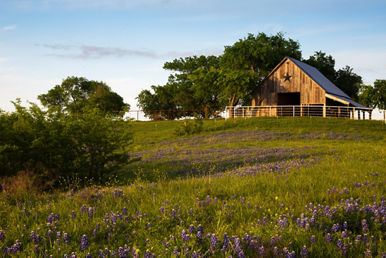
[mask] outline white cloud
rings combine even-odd
[[[350,50],[335,52],[331,54],[335,58],[336,64],[336,68],[338,69],[344,66],[348,65],[354,69],[354,72],[362,76],[362,78],[365,84],[371,84],[377,79],[386,79],[386,49],[360,49],[358,50]]]
[[[5,26],[0,29],[3,31],[8,31],[15,30],[17,27],[17,25],[7,25],[9,26]]]

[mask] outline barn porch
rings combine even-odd
[[[242,118],[253,117],[275,117],[282,116],[305,117],[331,117],[351,119],[364,120],[371,120],[371,117],[373,109],[372,108],[360,107],[338,106],[316,105],[277,105],[275,106],[246,106],[226,107],[226,114],[228,114],[228,118],[237,118],[244,117]]]

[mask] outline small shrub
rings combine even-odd
[[[202,119],[198,118],[193,119],[195,120],[185,120],[180,126],[176,127],[175,132],[176,135],[181,136],[186,135],[190,135],[202,132],[203,130],[203,123]]]

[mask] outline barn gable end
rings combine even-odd
[[[339,105],[359,107],[365,107],[355,102],[351,98],[337,87],[315,68],[309,65],[295,59],[286,56],[271,72],[262,82],[260,92],[252,99],[252,106],[265,106],[288,105]]]

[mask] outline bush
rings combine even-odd
[[[195,120],[185,120],[182,125],[178,126],[175,130],[175,134],[179,136],[186,135],[190,135],[202,132],[203,130],[203,124],[202,119],[198,118],[193,119]]]
[[[132,140],[128,122],[119,117],[107,117],[96,109],[92,109],[85,113],[77,114],[65,114],[57,112],[44,111],[34,104],[28,109],[15,102],[16,111],[12,113],[0,112],[0,119],[0,156],[1,176],[13,176],[19,171],[30,171],[36,175],[55,181],[60,177],[71,177],[76,175],[82,178],[88,177],[93,179],[97,182],[103,182],[106,177],[127,163],[129,158],[125,149]]]

